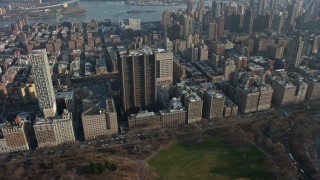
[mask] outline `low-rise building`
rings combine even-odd
[[[147,129],[156,129],[161,127],[161,115],[153,112],[145,111],[141,111],[137,114],[130,114],[132,115],[128,116],[128,120],[129,128],[133,128],[135,127]]]
[[[10,66],[2,77],[2,81],[8,83],[13,83],[14,80],[18,72],[18,70],[19,68],[15,66],[12,66],[11,68]]]
[[[34,83],[30,84],[29,83],[20,88],[20,93],[22,98],[24,102],[35,102],[37,100],[37,96]]]

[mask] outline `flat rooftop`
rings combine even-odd
[[[35,124],[33,125],[51,124],[52,123],[52,119],[51,118],[47,118],[47,119],[43,117],[40,117],[35,119]]]
[[[211,98],[219,99],[221,99],[225,96],[223,94],[218,92],[219,91],[213,90],[208,90],[210,91],[206,91],[209,96],[210,94]]]
[[[192,94],[187,95],[187,98],[189,102],[192,102],[201,101],[201,98],[194,92],[190,93]]]
[[[146,111],[141,111],[137,114],[130,114],[132,115],[128,116],[128,119],[135,118],[133,117],[138,118],[153,117],[156,115],[155,113],[151,111],[152,112]]]
[[[55,92],[55,98],[58,99],[72,100],[73,98],[73,90],[69,90],[65,91],[59,91]]]
[[[46,49],[37,49],[35,50],[34,50],[30,53],[33,55],[38,55],[46,53]]]

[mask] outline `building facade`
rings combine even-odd
[[[217,117],[223,117],[224,105],[225,99],[224,95],[218,92],[213,90],[208,90],[210,91],[205,91],[203,95],[203,117],[209,120],[210,120]]]
[[[7,149],[11,152],[18,151],[24,151],[29,150],[31,145],[32,145],[31,133],[32,129],[31,122],[28,120],[24,120],[22,119],[15,123],[6,123],[2,130],[6,145],[7,145]]]
[[[72,113],[65,109],[61,116],[57,116],[53,118],[38,118],[33,126],[35,135],[37,140],[38,147],[47,147],[54,146],[65,143],[75,142],[75,136],[73,124],[72,119]]]
[[[35,135],[37,142],[38,147],[47,147],[54,146],[56,145],[56,141],[52,124],[52,123],[51,119],[50,121],[45,119],[37,119],[35,124],[33,126]]]
[[[75,135],[74,128],[73,124],[72,113],[65,109],[63,113],[60,117],[55,117],[52,124],[55,136],[56,142],[56,144],[59,144],[71,142],[75,142]]]
[[[123,54],[119,57],[120,60],[119,65],[120,81],[121,87],[122,107],[124,112],[129,113],[137,111],[140,108],[144,109],[149,108],[153,108],[156,98],[155,87],[155,71],[156,67],[155,62],[155,55],[151,52],[131,52]]]
[[[135,127],[147,129],[156,129],[161,127],[161,115],[153,112],[145,111],[141,111],[137,114],[130,114],[132,115],[128,116],[128,120],[129,128],[133,128]]]
[[[302,81],[296,82],[291,82],[279,80],[275,80],[272,82],[272,86],[274,90],[274,92],[272,98],[273,103],[274,103],[279,106],[282,106],[293,105],[304,101],[305,99],[306,93],[307,95],[308,84]]]
[[[187,123],[190,124],[198,122],[200,122],[202,118],[202,114],[203,102],[201,98],[194,92],[193,92],[189,94],[186,94],[184,101],[184,103],[187,109]]]
[[[110,136],[118,133],[118,127],[117,116],[115,107],[114,102],[112,99],[107,99],[106,102],[106,107],[102,108],[95,107],[91,108],[86,111],[82,113],[81,118],[82,116],[82,122],[85,141],[86,140],[92,139],[104,136]]]

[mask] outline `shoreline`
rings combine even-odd
[[[62,19],[63,17],[78,16],[82,16],[86,14],[88,12],[86,10],[82,9],[80,10],[82,11],[72,13],[70,14],[65,14],[67,15],[61,14],[63,15]],[[57,18],[54,16],[52,17],[28,17],[31,19],[48,19],[51,18],[49,19],[53,18]]]
[[[65,17],[76,16],[81,16],[85,15],[88,11],[84,10],[86,9],[82,9],[77,12],[72,13],[63,15],[62,13],[63,17],[61,18]],[[37,17],[29,16],[28,19],[53,19],[57,17],[54,16],[43,17],[39,16]],[[3,19],[1,18],[0,20],[3,21],[13,21],[17,19],[18,18],[20,18],[18,17],[16,18],[9,18]]]

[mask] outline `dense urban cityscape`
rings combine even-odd
[[[8,0],[0,4],[0,20],[14,19],[13,24],[0,26],[0,179],[76,179],[242,179],[320,179],[320,111],[320,2],[316,0],[278,0],[208,1],[199,0],[137,1],[125,1],[127,6],[143,6],[151,9],[125,10],[130,14],[144,13],[147,17],[155,6],[172,6],[186,4],[186,8],[173,11],[164,10],[160,21],[148,22],[132,17],[115,21],[107,17],[99,19],[64,21],[64,16],[81,16],[87,12],[81,6],[81,1],[45,0]],[[56,22],[48,21],[30,23],[31,18],[54,18]],[[173,155],[163,154],[170,152],[177,153]],[[201,152],[196,147],[205,148]]]

